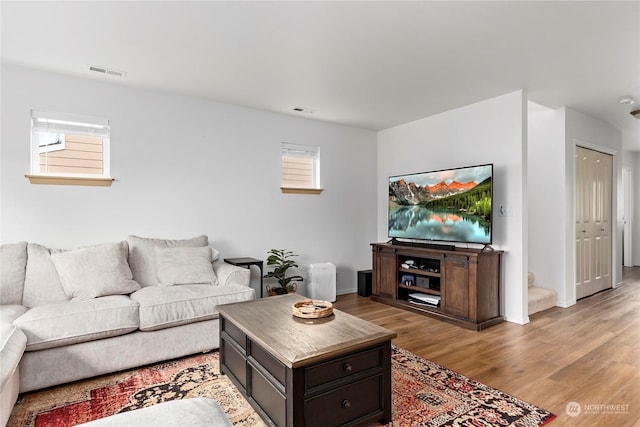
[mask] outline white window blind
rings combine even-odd
[[[109,169],[109,138],[110,134],[109,121],[105,119],[66,113],[47,112],[32,110],[31,119],[31,173],[35,175],[44,175],[66,177],[93,177],[108,178],[110,174]]]
[[[308,146],[283,142],[282,145],[282,187],[287,188],[320,188],[320,151],[319,147]]]

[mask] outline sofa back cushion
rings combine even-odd
[[[208,246],[208,237],[203,235],[189,239],[177,240],[155,239],[139,237],[131,235],[127,239],[129,246],[129,256],[128,261],[133,275],[133,279],[143,287],[158,285],[159,282],[156,268],[155,251],[155,247],[167,248],[170,247],[203,247]]]
[[[155,247],[156,266],[159,284],[159,286],[166,286],[190,284],[201,284],[218,285],[218,280],[213,270],[212,263],[212,248],[208,247],[179,247],[165,248]]]
[[[58,273],[59,278],[66,295],[73,299],[86,300],[103,296],[116,295],[126,295],[140,289],[139,284],[132,279],[132,274],[127,261],[127,242],[120,242],[112,244],[105,244],[56,253],[51,255],[51,259]]]
[[[22,305],[24,286],[27,257],[27,242],[20,242],[13,244],[5,244],[0,247],[0,304],[5,305]]]
[[[29,243],[27,246],[27,261],[24,285],[23,304],[28,307],[34,307],[51,303],[65,301],[69,300],[63,289],[59,279],[58,274],[50,257],[52,253],[62,252],[61,250],[49,249],[39,244]]]

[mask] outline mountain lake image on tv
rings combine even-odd
[[[389,198],[388,233],[390,238],[399,238],[486,244],[492,244],[491,216],[492,212],[492,184],[493,164],[458,168],[389,177]]]

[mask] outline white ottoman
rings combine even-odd
[[[207,398],[193,398],[189,399],[175,400],[128,412],[118,414],[86,423],[80,426],[99,427],[130,427],[134,426],[165,427],[220,426],[232,426],[225,414],[215,401]]]

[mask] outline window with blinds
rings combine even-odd
[[[282,187],[296,189],[320,189],[320,174],[319,170],[320,156],[320,152],[319,147],[315,147],[288,143],[282,143]]]
[[[86,177],[109,178],[109,144],[110,130],[108,120],[71,114],[44,112],[33,110],[31,120],[32,127],[31,148],[31,175],[38,175],[68,177]]]

